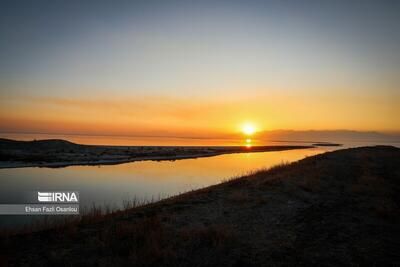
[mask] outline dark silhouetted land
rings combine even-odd
[[[332,143],[324,142],[321,142],[312,144],[314,146],[329,147],[337,147],[342,146],[342,144]]]
[[[68,141],[55,139],[51,140],[25,141],[18,141],[6,139],[0,139],[0,168],[31,167],[62,167],[72,165],[90,165],[115,164],[145,160],[173,160],[221,155],[221,154],[236,153],[278,151],[293,149],[299,149],[310,148],[313,146],[254,146],[250,148],[241,146],[114,146],[86,145],[76,144]]]
[[[3,262],[12,266],[286,266],[400,266],[400,148],[378,146],[341,150],[310,157],[294,163],[262,171],[141,207],[131,209],[106,216],[95,216],[51,230],[22,234],[3,239],[0,249]]]

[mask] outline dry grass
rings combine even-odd
[[[45,215],[22,226],[11,229],[0,229],[0,238],[5,239],[11,236],[21,234],[26,234],[48,230],[53,229],[57,231],[71,233],[76,231],[77,227],[103,221],[103,220],[113,216],[126,214],[133,209],[143,207],[158,201],[161,199],[154,198],[147,200],[134,197],[131,199],[122,199],[122,209],[117,207],[116,205],[97,205],[94,203],[88,207],[87,206],[80,209],[80,215],[66,215],[59,216],[49,215]]]
[[[239,190],[241,189],[237,190],[232,191],[228,197],[229,200],[235,203],[244,203],[249,200],[249,196],[248,193],[243,190]]]
[[[154,266],[161,265],[174,257],[174,253],[168,246],[168,240],[165,228],[157,215],[152,217],[148,217],[133,223],[128,221],[119,222],[110,228],[107,228],[100,232],[99,239],[114,257],[128,258],[136,266],[140,266],[144,265],[149,266]]]
[[[22,227],[11,230],[5,229],[0,230],[0,238],[6,238],[13,235],[30,233],[44,231],[42,230],[57,229],[61,230],[64,229],[68,229],[72,233],[78,226],[99,222],[113,216],[127,214],[133,210],[131,209],[139,208],[154,204],[161,200],[160,196],[157,198],[151,198],[150,200],[142,199],[136,197],[122,200],[122,209],[117,207],[116,205],[97,205],[94,203],[88,207],[83,207],[80,211],[80,215],[62,216],[44,216]],[[268,184],[270,180],[259,179],[269,175],[270,174],[279,173],[287,168],[291,164],[284,162],[282,163],[271,167],[267,169],[261,169],[248,172],[246,175],[233,177],[229,179],[222,180],[220,184],[229,186],[233,186],[242,183],[247,183],[248,180],[264,181],[263,184]],[[189,197],[194,194],[211,191],[216,185],[196,190],[191,190],[189,192],[166,198],[162,201],[177,201]],[[242,190],[234,190],[228,197],[233,203],[244,203],[250,199],[248,193]],[[258,203],[266,203],[265,198],[258,198]]]
[[[383,198],[383,199],[378,200],[374,205],[372,209],[375,214],[379,217],[384,219],[389,220],[395,215],[400,214],[400,210],[396,203],[388,199]]]
[[[222,248],[226,246],[229,241],[233,239],[233,228],[231,225],[219,224],[208,226],[201,226],[194,228],[189,228],[181,230],[180,235],[183,241],[185,241],[189,246],[195,247]]]
[[[224,183],[189,192],[154,203],[146,204],[134,199],[124,203],[124,209],[108,214],[109,209],[92,208],[84,224],[80,222],[68,231],[79,231],[75,234],[53,235],[54,231],[10,238],[10,242],[1,248],[10,251],[10,255],[26,260],[42,259],[50,266],[73,259],[72,265],[89,266],[236,266],[272,266],[353,265],[357,266],[372,263],[380,266],[397,265],[400,261],[395,245],[398,244],[399,222],[398,192],[399,188],[399,150],[362,148],[320,155],[291,164],[281,164],[268,170],[250,173],[246,176],[229,180]],[[55,241],[52,254],[48,255],[46,250],[35,246],[48,238],[48,233],[52,233],[49,244]],[[370,161],[366,163],[359,155],[365,150],[369,151]]]

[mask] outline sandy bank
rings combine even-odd
[[[42,167],[62,167],[76,165],[106,165],[148,160],[176,160],[203,157],[209,157],[223,154],[236,153],[258,152],[279,151],[293,149],[301,149],[312,148],[312,146],[255,146],[251,147],[231,146],[125,146],[105,146],[81,145],[62,140],[21,141],[20,141],[2,139],[0,142],[0,168]]]

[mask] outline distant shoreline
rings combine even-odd
[[[109,165],[114,165],[132,162],[141,161],[171,161],[187,159],[193,159],[207,157],[211,157],[226,154],[245,153],[269,152],[290,150],[297,149],[301,149],[314,148],[311,146],[309,147],[287,148],[281,149],[278,148],[273,150],[255,151],[244,151],[228,152],[224,152],[211,154],[198,154],[188,155],[166,156],[145,157],[139,158],[129,159],[107,160],[94,160],[80,161],[62,162],[40,163],[28,162],[14,161],[6,162],[0,161],[0,169],[11,168],[37,167],[44,167],[55,168],[73,166],[86,166]]]
[[[316,146],[254,146],[250,147],[240,146],[113,146],[91,145],[83,145],[72,143],[68,141],[55,139],[48,140],[28,141],[19,141],[7,139],[0,139],[0,169],[11,168],[36,167],[45,167],[54,168],[81,165],[110,165],[126,163],[138,161],[157,161],[189,159],[204,157],[210,157],[224,154],[258,152],[266,152],[313,148]]]

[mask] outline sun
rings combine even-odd
[[[242,132],[246,135],[252,135],[254,134],[256,130],[254,125],[250,123],[245,123],[247,124],[244,124],[242,128]]]

